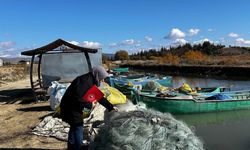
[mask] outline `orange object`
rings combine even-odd
[[[92,102],[97,101],[103,98],[104,94],[100,91],[96,85],[93,85],[86,93],[83,97],[83,99],[87,101],[88,102]]]

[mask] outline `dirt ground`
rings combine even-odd
[[[52,113],[50,109],[48,101],[35,103],[31,92],[29,78],[27,78],[22,80],[2,85],[0,88],[0,148],[17,149],[66,149],[66,142],[58,140],[54,138],[37,136],[30,133],[35,126],[46,116]]]

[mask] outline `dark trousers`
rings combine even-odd
[[[68,149],[71,150],[78,150],[82,149],[83,143],[83,126],[81,125],[77,126],[70,126],[70,129],[68,135]]]

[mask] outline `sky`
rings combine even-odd
[[[237,46],[250,46],[250,0],[0,0],[0,57],[15,57],[20,56],[22,51],[29,50],[43,46],[60,38],[77,45],[86,47],[97,48],[101,48],[103,53],[114,53],[118,50],[126,50],[131,54],[143,50],[155,48],[174,46],[189,43],[194,44],[209,41],[218,44]]]

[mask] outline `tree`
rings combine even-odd
[[[115,60],[128,60],[129,58],[128,52],[124,50],[120,50],[116,52],[115,55]]]
[[[109,59],[106,55],[102,54],[102,62],[104,63],[108,62]]]

